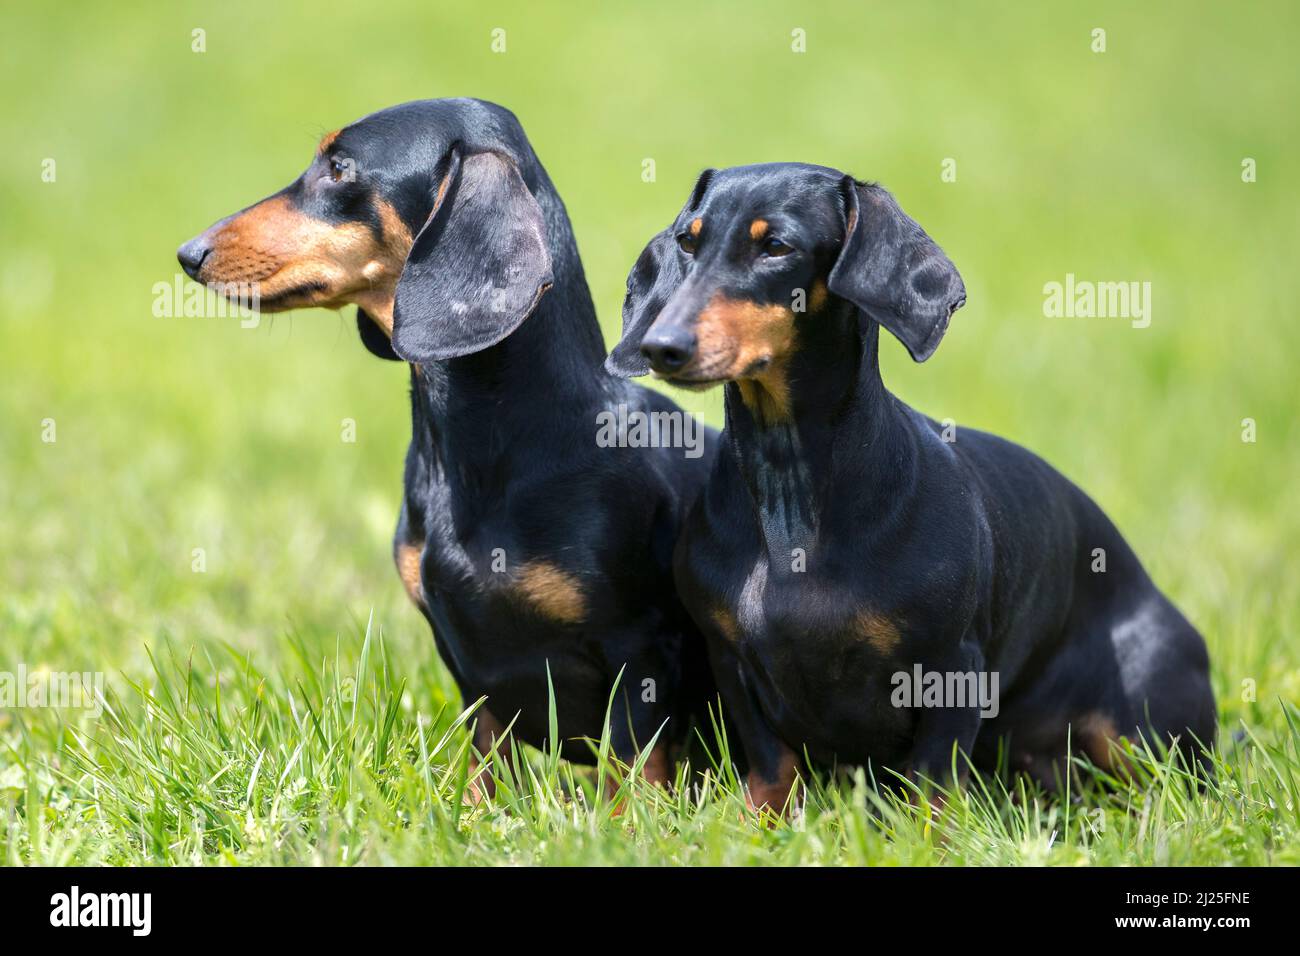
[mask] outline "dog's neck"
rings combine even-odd
[[[853,495],[858,505],[870,507],[872,500],[889,494],[911,455],[899,403],[884,387],[878,366],[878,325],[860,318],[855,305],[833,296],[821,312],[801,317],[797,347],[783,373],[783,396],[757,385],[730,383],[725,388],[726,446],[752,499],[757,521],[773,558],[789,561],[791,549],[814,547],[824,520],[837,495]]]
[[[594,437],[596,411],[608,402],[610,393],[621,385],[603,370],[604,348],[594,306],[586,281],[572,229],[558,194],[540,169],[536,194],[545,222],[555,284],[543,294],[533,313],[505,340],[471,355],[412,366],[415,441],[430,441],[439,458],[454,458],[457,470],[499,468],[503,458],[561,430],[590,426]]]

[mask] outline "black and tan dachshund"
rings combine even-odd
[[[405,466],[405,495],[394,543],[394,558],[407,591],[432,624],[436,644],[467,702],[488,697],[478,716],[474,745],[484,754],[512,719],[514,736],[540,746],[548,734],[548,673],[554,687],[560,738],[599,738],[612,686],[626,667],[611,725],[612,750],[626,762],[669,720],[643,771],[654,782],[670,778],[672,746],[685,741],[689,720],[713,696],[703,641],[678,601],[672,584],[671,551],[688,505],[706,479],[717,437],[705,432],[701,448],[619,447],[596,441],[602,413],[680,413],[670,399],[608,375],[601,335],[565,207],[514,116],[499,106],[472,99],[411,102],[376,113],[323,138],[308,169],[285,189],[218,223],[180,248],[178,257],[189,276],[228,293],[254,285],[262,311],[355,304],[362,340],[373,353],[411,363],[413,434]],[[589,763],[589,749],[569,746],[564,755]]]
[[[749,787],[754,804],[779,806],[790,793],[803,753],[816,764],[870,764],[941,781],[973,764],[1025,771],[1056,787],[1069,745],[1106,767],[1123,759],[1112,743],[1123,735],[1166,744],[1179,737],[1200,760],[1214,736],[1216,717],[1203,638],[1155,586],[1115,526],[1083,492],[1031,452],[993,435],[962,429],[953,436],[885,390],[878,367],[878,330],[883,325],[919,363],[933,354],[966,290],[951,261],[884,189],[821,166],[774,164],[705,172],[673,225],[652,240],[629,275],[624,333],[607,366],[623,376],[654,372],[688,389],[726,383],[723,444],[707,486],[686,522],[675,558],[677,585],[688,608],[707,636],[715,679],[750,760]]]

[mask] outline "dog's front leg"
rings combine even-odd
[[[641,778],[650,784],[667,788],[673,780],[673,762],[669,754],[671,729],[664,722],[670,717],[666,709],[637,698],[635,703],[629,703],[626,713],[620,714],[617,707],[611,717],[610,742],[613,755],[625,766],[634,767],[643,749],[658,731],[659,736],[650,752],[646,755],[640,771]],[[611,794],[619,789],[620,781],[612,778],[606,782]]]
[[[923,705],[906,769],[908,777],[925,785],[927,781],[942,786],[964,783],[969,767],[969,756],[981,725],[981,711],[988,706],[996,707],[997,702],[986,700],[989,693],[996,695],[998,684],[983,670],[984,660],[982,651],[973,639],[965,639],[952,653],[934,664],[928,663],[923,668],[928,680],[937,673],[943,689],[939,706]]]
[[[757,812],[790,813],[798,803],[795,788],[799,775],[799,760],[796,754],[769,724],[755,695],[749,686],[743,666],[732,645],[727,640],[710,635],[709,654],[715,678],[726,712],[726,721],[736,728],[749,767],[745,782],[746,803],[751,810]]]
[[[794,791],[799,775],[799,761],[794,751],[773,733],[759,746],[746,745],[747,753],[756,751],[760,756],[751,759],[751,768],[746,779],[746,803],[751,810],[760,813],[767,809],[788,815],[794,810],[798,802],[798,796]]]
[[[472,738],[473,749],[470,756],[468,783],[465,793],[465,802],[476,804],[495,795],[495,780],[482,761],[496,747],[496,761],[512,765],[514,757],[513,736],[506,733],[506,727],[487,707],[481,707],[476,715]]]

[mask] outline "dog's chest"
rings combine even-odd
[[[851,588],[842,582],[802,570],[785,570],[765,556],[753,561],[744,575],[721,587],[700,586],[695,604],[722,637],[752,652],[784,660],[807,670],[841,670],[844,663],[853,663],[855,669],[892,664],[904,642],[906,626],[900,617],[876,602],[864,599],[860,588]]]
[[[769,721],[784,739],[807,741],[815,753],[849,759],[896,756],[905,745],[913,723],[911,715],[894,707],[890,701],[893,675],[903,669],[909,646],[908,627],[881,602],[864,602],[862,588],[812,570],[796,556],[783,565],[765,554],[749,560],[742,573],[726,578],[697,574],[686,589],[691,611],[712,641],[722,642],[734,652]],[[698,570],[720,567],[718,562],[702,557]]]
[[[728,579],[697,577],[692,591],[692,611],[717,636],[769,670],[788,671],[784,676],[799,683],[865,680],[884,668],[894,668],[904,644],[906,627],[900,618],[878,602],[865,601],[862,588],[809,569],[803,555],[794,555],[788,563],[764,553],[749,560],[747,568]]]
[[[586,623],[593,598],[591,582],[575,568],[547,550],[522,546],[507,534],[484,532],[467,539],[429,538],[421,562],[421,583],[429,594],[457,611],[483,623],[519,618],[527,625],[578,626]]]
[[[486,693],[518,710],[528,697],[532,704],[544,703],[548,662],[557,687],[564,684],[570,693],[590,698],[592,689],[601,686],[605,676],[598,655],[592,654],[590,636],[599,633],[594,608],[599,589],[586,577],[557,560],[526,551],[521,558],[509,547],[476,548],[450,547],[430,539],[421,559],[421,592],[428,605],[442,649],[453,659],[458,676],[469,685],[467,692]]]
[[[598,735],[612,679],[601,646],[611,628],[612,583],[602,576],[589,548],[574,543],[564,526],[527,520],[531,503],[524,499],[470,520],[426,522],[427,534],[417,557],[398,547],[398,568],[405,582],[410,579],[412,565],[418,566],[417,603],[423,604],[431,619],[440,652],[451,667],[467,699],[484,694],[506,715],[520,714],[516,730],[526,741],[539,742],[546,735],[549,695],[562,702],[564,734],[573,736]]]

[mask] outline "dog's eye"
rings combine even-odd
[[[792,247],[777,237],[771,236],[765,240],[762,246],[762,251],[764,255],[771,257],[779,257],[784,256],[794,251]]]
[[[330,162],[330,177],[332,181],[337,183],[343,181],[348,175],[349,162],[334,157]]]
[[[682,250],[687,253],[693,255],[696,250],[696,239],[688,233],[682,233],[677,236],[677,243]]]

